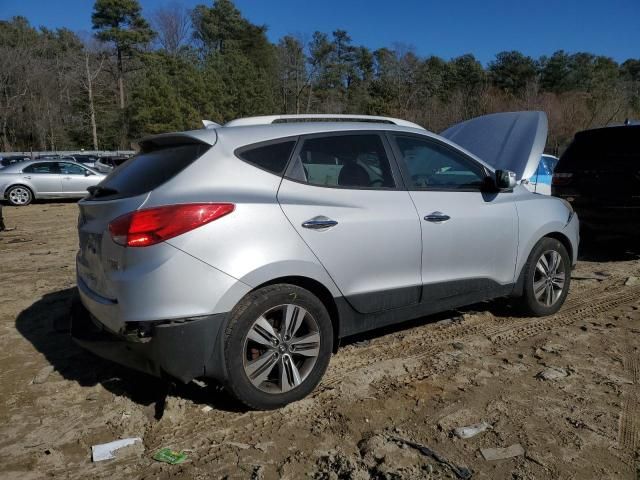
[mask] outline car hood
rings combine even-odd
[[[477,117],[455,125],[443,131],[440,135],[470,152],[495,169],[510,170],[515,172],[518,180],[531,177],[536,170],[545,146],[548,132],[548,121],[545,113],[536,111],[498,113]]]

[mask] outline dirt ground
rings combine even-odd
[[[75,346],[68,336],[67,309],[74,287],[77,205],[70,203],[40,203],[23,208],[4,208],[7,226],[17,228],[0,236],[0,478],[100,478],[379,479],[456,478],[450,467],[395,439],[407,439],[429,447],[451,464],[471,469],[474,479],[640,479],[640,247],[605,240],[585,252],[573,275],[571,292],[561,312],[549,318],[522,318],[503,300],[423,319],[344,341],[319,388],[305,400],[271,412],[244,411],[217,385],[170,385],[98,359]],[[143,444],[110,461],[91,463],[91,445],[127,437],[142,437]],[[525,452],[508,460],[485,461],[480,449],[520,444]],[[176,466],[153,461],[152,455],[163,446],[186,451],[189,460]],[[455,427],[487,422],[492,428],[472,438],[462,440],[451,433]]]

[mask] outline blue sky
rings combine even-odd
[[[413,46],[419,54],[449,58],[471,52],[485,64],[499,51],[516,49],[535,57],[562,49],[569,52],[586,51],[613,57],[617,61],[640,57],[640,0],[447,0],[384,0],[236,0],[236,4],[247,18],[256,24],[267,24],[269,37],[274,41],[286,34],[299,33],[308,37],[315,30],[330,32],[338,28],[348,30],[355,44],[363,44],[373,49],[400,43]],[[65,26],[77,31],[89,31],[93,0],[0,0],[0,19],[7,19],[15,15],[24,15],[36,26],[58,27]],[[144,11],[150,12],[166,2],[162,0],[141,0]],[[211,4],[210,0],[183,0],[183,4],[189,7],[200,3]]]

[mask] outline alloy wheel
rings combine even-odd
[[[9,193],[9,200],[15,205],[25,205],[29,203],[31,195],[27,189],[23,187],[17,187],[12,189]]]
[[[301,306],[292,304],[285,304],[271,308],[254,321],[245,338],[243,364],[245,373],[252,384],[261,391],[275,394],[288,392],[301,384],[310,374],[318,358],[320,347],[321,337],[317,322],[313,316]]]
[[[536,300],[542,305],[549,307],[554,305],[562,295],[565,286],[566,276],[566,270],[561,254],[554,250],[546,250],[540,257],[536,265],[533,281],[533,290]]]

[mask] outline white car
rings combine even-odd
[[[87,188],[96,185],[104,179],[104,175],[73,161],[47,160],[35,160],[26,162],[15,163],[6,167],[0,171],[0,199],[6,199],[11,205],[18,206],[29,205],[34,199],[55,198],[82,198],[88,194]]]
[[[528,179],[522,182],[523,184],[529,191],[546,195],[551,195],[551,182],[554,170],[558,162],[558,158],[554,156],[546,154],[542,154],[541,158],[535,173]]]

